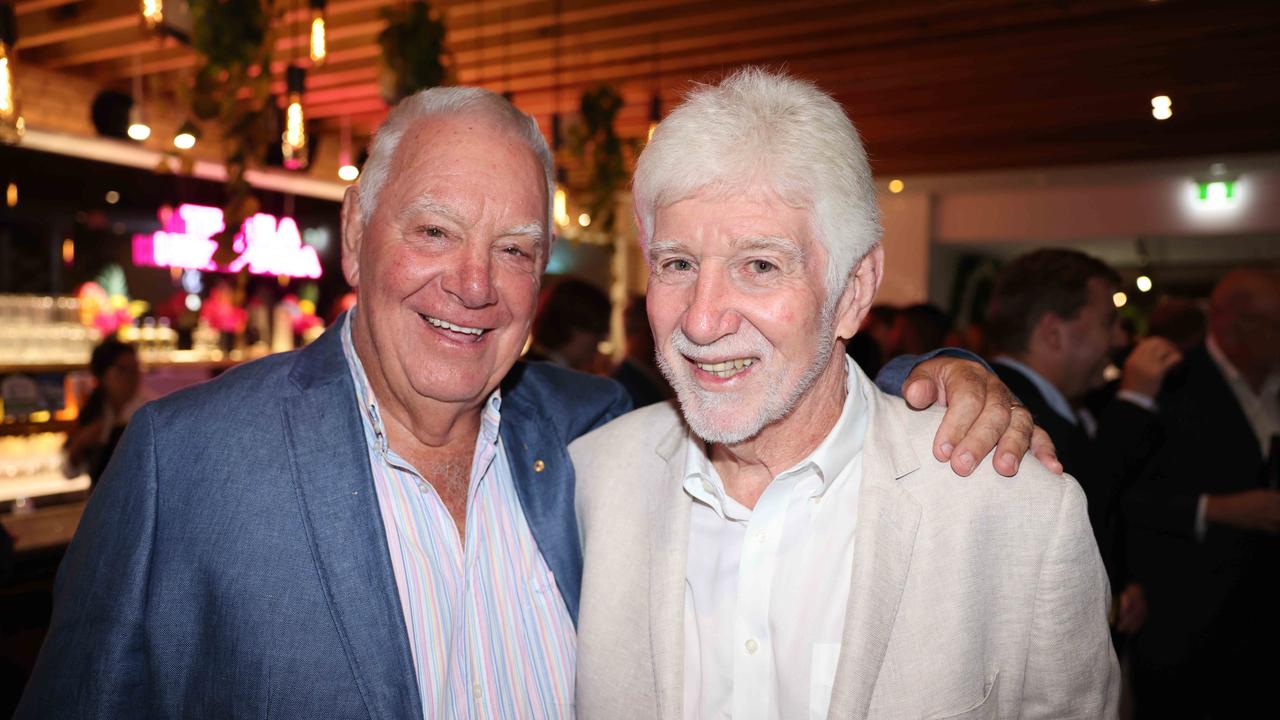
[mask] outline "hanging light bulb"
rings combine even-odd
[[[15,143],[20,140],[24,130],[24,123],[18,103],[13,70],[13,49],[16,43],[16,27],[12,4],[0,5],[0,142]]]
[[[649,123],[647,133],[646,142],[651,141],[654,133],[662,117],[662,100],[660,95],[655,92],[651,98],[650,103]]]
[[[201,134],[197,126],[192,121],[187,120],[179,128],[173,139],[174,146],[182,150],[188,150],[194,147]]]
[[[147,140],[151,134],[151,129],[145,121],[140,103],[136,99],[129,112],[129,125],[127,129],[128,136],[133,140],[141,142]]]
[[[153,30],[162,23],[164,18],[163,11],[163,4],[162,0],[140,0],[140,9],[141,15],[147,28]]]
[[[310,6],[312,10],[310,30],[310,58],[314,67],[318,67],[324,62],[327,55],[326,26],[324,13],[327,0],[310,0]]]
[[[570,222],[570,218],[567,211],[567,194],[565,188],[567,176],[563,168],[557,171],[557,181],[553,199],[553,220],[558,227],[564,228],[568,226]]]
[[[288,95],[285,117],[285,129],[282,135],[282,152],[284,166],[288,169],[301,169],[307,166],[307,140],[302,103],[302,96],[305,85],[305,69],[291,64],[286,70],[286,80]]]
[[[134,58],[133,93],[133,102],[129,111],[129,124],[127,131],[128,136],[133,140],[141,142],[147,140],[151,134],[151,129],[145,121],[143,87],[140,66],[140,59],[136,54]]]
[[[341,116],[340,135],[339,165],[338,174],[339,178],[346,182],[353,182],[358,179],[360,171],[351,161],[351,133],[349,116]]]

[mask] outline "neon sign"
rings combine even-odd
[[[215,272],[238,272],[245,270],[253,274],[309,278],[319,278],[322,272],[316,249],[304,244],[296,222],[290,217],[279,218],[260,212],[246,220],[233,240],[233,249],[239,254],[229,265],[221,266],[212,260],[218,244],[213,238],[225,229],[223,213],[217,208],[189,204],[183,204],[173,212],[161,214],[163,229],[152,234],[134,234],[132,254],[134,264],[139,266],[168,267]]]

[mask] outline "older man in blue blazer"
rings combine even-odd
[[[299,718],[562,717],[572,714],[576,619],[582,560],[574,518],[574,476],[567,443],[630,408],[618,384],[541,364],[516,364],[529,329],[550,244],[551,155],[535,123],[500,97],[478,89],[444,88],[422,92],[395,107],[378,133],[359,186],[349,190],[343,207],[343,271],[358,295],[358,306],[307,349],[248,363],[209,383],[152,403],[138,412],[88,506],[59,574],[52,625],[17,717],[295,717]],[[950,398],[953,420],[937,441],[982,458],[1000,439],[999,454],[1023,455],[1031,428],[1009,419],[1007,391],[964,361],[939,360],[913,390],[919,405]]]

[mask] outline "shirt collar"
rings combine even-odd
[[[1280,390],[1280,373],[1273,373],[1265,378],[1259,392],[1255,393],[1252,387],[1239,370],[1229,359],[1216,340],[1210,332],[1206,337],[1205,346],[1210,358],[1232,387],[1239,392],[1243,392],[1252,397],[1263,398],[1274,397]]]
[[[388,449],[384,426],[379,413],[377,400],[370,385],[363,365],[354,347],[352,328],[358,307],[353,307],[346,313],[341,330],[342,348],[355,386],[357,401],[364,420],[372,431],[383,452]],[[483,412],[478,444],[492,444],[498,440],[499,434],[501,397],[500,388],[496,388],[486,401]]]
[[[994,362],[1007,366],[1023,374],[1041,394],[1046,402],[1053,411],[1073,424],[1079,425],[1079,419],[1067,398],[1050,382],[1029,366],[1007,355],[1000,355],[994,359]]]
[[[845,355],[846,373],[846,395],[842,411],[835,424],[815,450],[791,467],[774,478],[774,482],[794,476],[812,468],[822,483],[811,495],[816,498],[822,496],[851,464],[862,450],[868,419],[869,400],[865,384],[859,381],[859,371],[851,358]],[[738,518],[744,508],[726,494],[722,481],[709,458],[706,445],[701,439],[690,433],[686,440],[687,448],[684,472],[684,488],[691,496],[709,506],[722,516]]]
[[[1212,333],[1208,333],[1206,337],[1206,350],[1214,363],[1230,383],[1245,383],[1244,379],[1239,371],[1221,349]]]

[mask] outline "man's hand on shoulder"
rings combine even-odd
[[[980,363],[955,357],[937,356],[916,365],[902,385],[902,396],[912,408],[922,409],[937,404],[947,409],[934,441],[934,455],[940,461],[949,461],[953,470],[963,476],[969,475],[983,458],[995,450],[994,468],[1003,476],[1015,475],[1028,448],[1050,472],[1061,473],[1062,467],[1047,433],[1035,426],[1030,413],[998,378]]]

